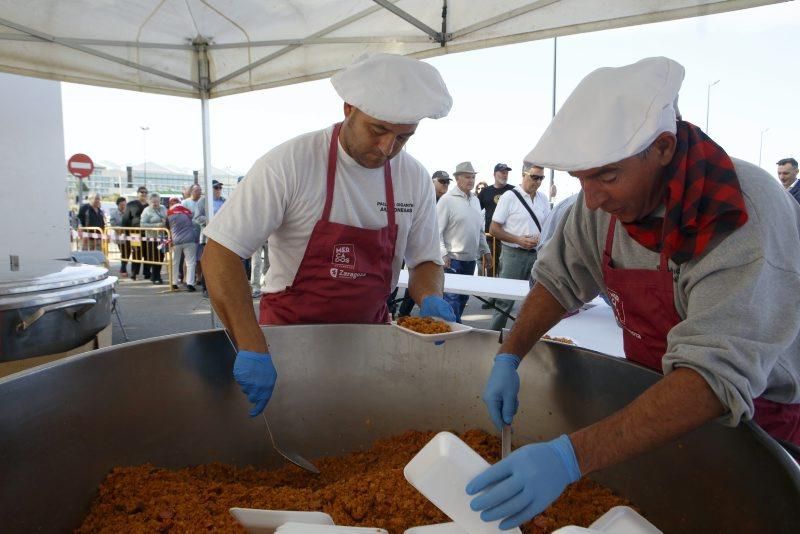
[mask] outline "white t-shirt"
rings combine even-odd
[[[206,228],[204,234],[245,259],[249,257],[269,239],[269,270],[264,278],[263,293],[280,292],[292,284],[307,247],[315,224],[321,218],[325,203],[327,163],[332,127],[302,135],[279,145],[258,160]],[[398,233],[393,264],[393,286],[396,285],[403,259],[410,268],[429,260],[441,266],[433,184],[425,168],[411,156],[403,151],[391,160],[391,166]],[[369,229],[378,229],[387,226],[386,199],[383,168],[367,169],[355,162],[339,145],[333,203],[330,218],[331,222]]]
[[[491,221],[501,225],[505,231],[515,236],[523,236],[536,237],[540,235],[540,231],[527,210],[512,191],[507,191],[500,197]],[[520,185],[514,188],[521,195],[538,219],[542,225],[550,211],[549,203],[546,196],[542,193],[537,191],[533,197],[525,192]],[[520,245],[504,242],[505,245],[516,248]]]

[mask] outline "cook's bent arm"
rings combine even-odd
[[[239,256],[210,238],[205,247],[201,262],[212,306],[231,335],[239,350],[243,350],[261,353],[268,353],[268,344],[255,315],[249,285]]]
[[[531,350],[533,346],[542,336],[562,319],[566,311],[563,307],[543,285],[536,283],[524,301],[517,319],[510,334],[505,339],[498,353],[514,354],[521,359]]]

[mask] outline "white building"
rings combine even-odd
[[[151,192],[156,192],[162,195],[181,196],[185,187],[203,181],[201,172],[147,161],[146,170],[144,164],[125,166],[112,162],[102,160],[95,163],[95,169],[92,175],[82,180],[82,201],[90,191],[98,192],[103,198],[110,199],[120,196],[130,199],[135,198],[139,187],[144,186]],[[212,177],[223,183],[223,196],[229,195],[236,184],[238,176],[216,168],[212,168]],[[67,190],[71,205],[74,205],[78,179],[67,174]]]

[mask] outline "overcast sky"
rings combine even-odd
[[[720,80],[711,90],[709,114],[710,135],[733,156],[758,163],[761,131],[770,128],[764,135],[762,167],[775,175],[775,161],[788,155],[800,159],[800,72],[800,5],[796,1],[730,13],[558,38],[557,106],[562,102],[581,79],[594,68],[627,64],[649,56],[667,55],[684,65],[687,74],[679,97],[683,118],[705,128],[708,84]],[[455,102],[451,114],[444,119],[423,121],[407,149],[431,172],[440,168],[451,172],[459,161],[471,160],[479,172],[478,179],[490,181],[494,164],[502,161],[512,166],[511,181],[517,183],[521,161],[547,126],[551,114],[553,39],[449,55],[428,60],[441,71]],[[108,160],[125,165],[141,163],[146,155],[148,161],[196,169],[202,168],[200,104],[197,100],[62,83],[66,156],[84,151],[97,161]],[[327,80],[311,82],[211,100],[211,156],[214,167],[245,173],[259,156],[283,141],[341,120],[342,103]],[[575,179],[558,172],[559,199],[578,189]],[[140,126],[150,127],[145,135]]]

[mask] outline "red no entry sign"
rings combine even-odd
[[[94,169],[94,165],[90,157],[84,154],[79,153],[74,155],[69,159],[67,164],[70,174],[80,179],[90,176]]]

